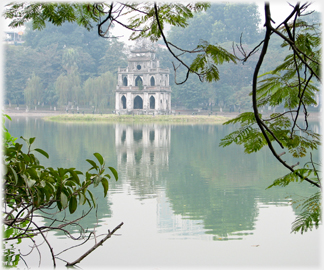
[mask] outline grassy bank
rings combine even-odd
[[[205,115],[158,115],[154,116],[150,115],[123,115],[105,114],[101,115],[85,114],[62,114],[60,115],[45,117],[46,121],[47,120],[62,122],[92,122],[92,121],[116,123],[118,122],[127,123],[160,123],[167,124],[165,123],[188,124],[199,124],[203,123],[208,124],[219,124],[224,122],[230,119],[229,117],[210,115],[211,116]]]

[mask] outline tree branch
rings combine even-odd
[[[66,264],[67,268],[69,266],[73,266],[78,263],[82,260],[97,248],[101,245],[108,239],[119,229],[120,229],[123,224],[123,222],[116,227],[110,232],[108,229],[108,233],[105,238],[104,238],[96,244],[81,256],[76,260],[74,262],[68,263]]]
[[[296,172],[293,167],[288,165],[285,161],[282,160],[275,150],[264,128],[265,125],[259,116],[258,108],[257,103],[257,84],[258,74],[262,64],[267,51],[271,34],[273,28],[271,25],[271,17],[270,12],[269,3],[265,3],[265,11],[266,23],[265,21],[266,31],[263,47],[253,75],[252,86],[252,94],[253,110],[255,117],[257,123],[263,135],[267,142],[268,146],[272,153],[280,163],[287,168],[292,172]],[[313,181],[308,178],[304,178],[301,174],[297,173],[298,176],[315,186],[320,187],[320,185]]]

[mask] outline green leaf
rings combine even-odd
[[[60,200],[61,204],[64,209],[68,206],[68,199],[66,195],[62,192],[61,192],[60,196]]]
[[[280,186],[284,187],[293,182],[302,182],[304,179],[305,178],[310,176],[313,171],[312,169],[301,168],[289,173],[284,176],[277,179],[273,182],[273,184],[266,188],[268,189],[274,186]],[[302,176],[303,178],[299,177]]]
[[[22,136],[19,137],[23,140],[29,145],[29,140],[26,139]]]
[[[109,178],[110,180],[111,178],[111,176],[109,174],[105,174],[104,176]]]
[[[11,117],[9,115],[5,114],[3,114],[3,116],[10,120],[11,121],[12,121]]]
[[[7,167],[11,170],[11,171],[14,177],[15,183],[16,185],[18,182],[18,177],[16,171],[10,166]]]
[[[89,193],[89,194],[93,203],[94,207],[96,206],[95,198],[94,197],[91,191],[89,190],[86,191]]]
[[[65,173],[69,170],[62,168],[58,168],[57,171],[60,177],[63,178],[65,178],[63,177],[67,174]]]
[[[107,192],[109,188],[109,183],[107,179],[105,178],[104,177],[101,181],[102,185],[104,189],[104,197],[108,196],[107,195]]]
[[[300,231],[302,235],[304,233],[302,232],[307,232],[308,230],[312,230],[313,227],[318,228],[321,223],[321,192],[317,192],[305,200],[302,204],[302,213],[298,215],[298,216],[292,225],[292,232],[296,232]]]
[[[28,163],[31,162],[31,159],[29,155],[22,153],[22,155],[24,159],[24,161]]]
[[[31,178],[36,179],[38,179],[39,178],[37,173],[35,169],[33,168],[29,168],[25,171],[27,171]]]
[[[93,181],[94,187],[97,187],[100,182],[102,179],[103,178],[99,175],[97,175],[94,179],[94,183]]]
[[[103,157],[98,153],[96,153],[92,154],[96,157],[100,164],[101,165],[103,165],[104,161]]]
[[[77,200],[75,196],[72,196],[69,203],[69,210],[71,214],[74,213],[77,208]]]
[[[49,158],[49,157],[48,153],[41,149],[37,148],[33,150],[36,151],[43,155],[47,158]]]
[[[80,193],[79,196],[79,203],[80,205],[84,205],[86,201],[86,198],[83,193]]]
[[[88,161],[92,166],[92,168],[90,170],[93,168],[97,169],[98,167],[94,161],[89,159],[86,159],[87,163]]]
[[[30,188],[37,182],[35,180],[31,179],[29,179],[26,175],[22,175],[23,179],[24,179],[26,184],[27,184],[28,188]]]
[[[67,171],[71,174],[72,177],[71,180],[73,181],[79,185],[80,185],[80,180],[78,176],[78,174],[82,174],[81,172],[77,171],[76,171],[72,168]]]
[[[11,226],[9,229],[8,227],[8,229],[4,231],[4,238],[8,238],[13,234],[14,230]]]
[[[107,167],[110,169],[114,176],[117,182],[118,178],[118,174],[116,170],[112,167]]]
[[[34,142],[36,138],[34,137],[33,137],[29,139],[29,143],[30,145]]]

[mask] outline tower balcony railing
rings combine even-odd
[[[133,91],[171,91],[171,87],[169,86],[157,86],[159,85],[153,86],[141,86],[143,87],[135,86],[124,86],[118,85],[117,88],[118,91],[123,91],[127,92],[128,91],[132,92]]]
[[[164,69],[160,68],[147,68],[139,70],[138,71],[135,67],[134,69],[128,68],[118,68],[118,73],[129,73],[127,72],[135,73],[143,73],[152,72],[157,73],[155,72],[162,73],[170,73],[170,72],[169,68]]]

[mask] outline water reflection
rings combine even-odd
[[[129,125],[117,124],[115,127],[115,143],[117,158],[117,167],[120,175],[120,179],[126,181],[135,192],[136,195],[141,199],[149,197],[156,196],[157,190],[161,188],[163,181],[161,175],[162,171],[167,171],[169,164],[170,141],[171,137],[171,127],[169,126],[151,124],[143,125]]]
[[[314,192],[307,184],[293,185],[283,188],[266,189],[274,179],[288,172],[276,162],[266,148],[255,154],[245,155],[242,147],[232,146],[225,148],[218,147],[221,138],[232,131],[235,127],[218,125],[183,125],[177,126],[152,124],[114,125],[93,123],[89,124],[67,124],[46,122],[40,119],[26,118],[15,119],[7,126],[14,136],[37,137],[36,145],[50,153],[50,160],[45,165],[62,167],[66,166],[79,168],[84,171],[90,168],[84,159],[91,158],[93,152],[100,152],[105,158],[107,165],[118,168],[119,182],[111,181],[108,199],[102,196],[102,189],[94,190],[99,205],[98,220],[115,216],[110,207],[114,202],[113,196],[116,192],[125,196],[133,196],[142,201],[154,198],[156,205],[156,227],[158,233],[170,233],[176,238],[198,238],[218,240],[242,239],[244,235],[252,234],[259,211],[259,204],[287,204],[290,198],[297,200]],[[86,227],[92,227],[97,217],[90,216],[81,222]],[[320,131],[319,122],[309,122],[310,129]],[[315,160],[319,159],[318,150],[313,156]],[[296,161],[286,159],[291,163]]]

